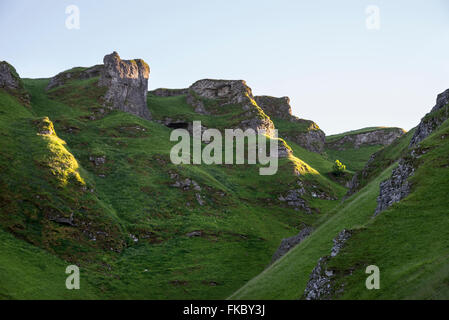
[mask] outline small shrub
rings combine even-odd
[[[339,175],[343,174],[346,170],[346,166],[343,164],[337,159],[334,164],[333,169],[334,174]]]

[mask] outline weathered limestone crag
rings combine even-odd
[[[449,118],[449,89],[438,95],[436,104],[428,114],[422,119],[415,132],[411,140],[409,147],[411,149],[406,156],[399,160],[399,164],[397,168],[393,170],[391,178],[381,183],[380,188],[380,194],[377,200],[378,205],[374,214],[376,216],[388,208],[393,204],[398,202],[407,197],[411,189],[411,185],[407,178],[412,176],[416,170],[418,165],[414,161],[422,155],[420,154],[426,152],[418,147],[419,143],[426,138],[444,122]]]
[[[267,115],[276,123],[276,119],[285,120],[297,124],[297,129],[281,130],[279,135],[283,138],[294,142],[308,150],[313,152],[322,153],[324,149],[325,139],[325,135],[318,125],[312,121],[298,118],[298,117],[292,115],[292,110],[290,104],[290,99],[287,97],[278,98],[269,96],[256,96],[255,100],[260,108],[262,108]]]
[[[280,245],[276,252],[273,255],[271,263],[272,264],[283,256],[289,251],[300,243],[312,233],[313,229],[309,227],[306,227],[300,231],[299,234],[292,237],[288,238],[282,240]]]
[[[380,194],[377,199],[378,205],[375,211],[375,215],[377,215],[381,212],[388,208],[393,204],[400,201],[404,198],[410,193],[410,189],[411,185],[407,179],[413,174],[415,170],[411,163],[401,159],[399,163],[398,167],[393,170],[391,178],[385,181],[381,182],[380,187]]]
[[[307,300],[321,300],[330,299],[339,288],[334,288],[333,279],[335,275],[334,271],[327,268],[327,265],[331,259],[337,255],[344,246],[347,240],[351,238],[353,231],[344,229],[333,241],[334,245],[329,256],[321,257],[312,272],[308,283],[304,292],[304,298]]]
[[[449,89],[442,93],[437,96],[437,100],[436,105],[432,108],[431,112],[426,115],[421,121],[416,130],[411,140],[410,145],[412,147],[417,145],[434,131],[438,127],[446,120],[449,118]]]
[[[30,99],[29,95],[24,88],[23,83],[21,79],[15,69],[12,65],[5,61],[0,61],[0,89],[3,89],[7,91],[11,94],[15,96],[22,102],[25,104],[29,104]]]
[[[10,90],[16,90],[22,88],[22,86],[20,78],[17,73],[14,67],[5,61],[0,61],[0,88],[2,88]]]
[[[357,149],[363,146],[381,145],[385,146],[389,145],[396,139],[403,135],[406,132],[400,128],[382,128],[370,131],[356,134],[348,134],[337,140],[325,143],[328,148],[339,150],[345,150],[347,145],[348,145]]]
[[[241,105],[244,112],[243,119],[236,127],[243,130],[252,129],[259,133],[264,133],[270,136],[273,136],[274,125],[270,119],[257,104],[254,99],[251,88],[247,86],[245,81],[241,80],[222,80],[204,79],[196,82],[189,88],[189,92],[187,98],[187,102],[195,108],[195,112],[202,114],[209,114],[205,105],[205,100],[216,100],[222,108],[228,105]]]
[[[150,69],[147,63],[140,59],[134,60],[122,60],[116,52],[114,52],[104,57],[104,67],[101,71],[100,75],[99,86],[105,86],[109,88],[104,97],[107,105],[115,109],[130,113],[149,120],[151,116],[146,102]]]

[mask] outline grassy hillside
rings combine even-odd
[[[365,225],[363,229],[352,238],[342,252],[332,263],[332,267],[339,271],[339,281],[351,290],[346,290],[339,298],[350,299],[449,299],[449,293],[449,241],[448,216],[449,201],[446,196],[449,191],[449,169],[449,123],[447,120],[439,130],[421,143],[420,149],[426,152],[419,160],[418,169],[410,180],[413,186],[411,194],[405,199],[390,208]],[[354,268],[368,263],[379,266],[381,273],[381,290],[368,291],[364,286],[365,275],[360,268]],[[352,276],[347,277],[340,275],[350,268],[355,269]]]
[[[312,271],[320,257],[330,253],[332,246],[332,239],[336,237],[340,231],[345,228],[350,229],[360,226],[370,220],[376,207],[376,198],[379,192],[379,183],[390,175],[392,168],[388,168],[375,180],[334,210],[331,218],[329,219],[317,229],[307,238],[283,257],[246,284],[246,285],[230,296],[230,299],[299,299],[303,293]]]
[[[449,123],[447,120],[444,125],[421,144],[424,154],[419,160],[420,164],[414,176],[410,180],[413,186],[411,194],[405,199],[373,219],[373,215],[379,190],[379,183],[390,176],[393,165],[376,176],[361,189],[335,210],[334,216],[324,223],[309,237],[269,268],[253,279],[231,296],[230,299],[296,299],[301,298],[312,271],[320,257],[329,255],[332,245],[332,241],[343,228],[357,230],[336,258],[332,259],[327,268],[337,273],[337,286],[344,285],[343,293],[333,297],[340,299],[447,299],[449,295],[448,285],[449,267],[447,258],[449,253],[447,209],[449,205],[446,195],[448,191],[449,165]],[[381,290],[367,290],[365,286],[366,275],[365,268],[369,265],[378,265],[381,273]],[[405,141],[409,141],[410,135],[384,153],[391,155],[402,153]]]
[[[103,89],[96,86],[97,78],[83,80],[69,80],[62,86],[45,92],[49,79],[24,80],[25,88],[31,95],[30,107],[25,106],[6,92],[0,92],[0,118],[1,124],[0,159],[1,177],[0,216],[1,236],[6,238],[0,258],[4,262],[0,276],[3,298],[71,298],[64,288],[65,266],[74,263],[80,266],[83,289],[77,293],[76,298],[197,299],[216,299],[225,298],[266,267],[281,239],[295,234],[305,225],[317,226],[327,219],[327,212],[338,204],[338,200],[323,200],[306,194],[305,199],[313,210],[313,214],[295,210],[277,199],[296,187],[299,178],[307,190],[323,191],[336,199],[344,195],[346,189],[331,181],[321,170],[327,171],[330,163],[321,157],[295,147],[295,156],[280,160],[278,173],[273,176],[259,176],[258,166],[250,165],[229,166],[225,165],[172,165],[168,154],[174,143],[169,141],[170,129],[156,122],[144,120],[123,112],[107,110],[102,104]],[[236,106],[230,106],[226,112],[217,112],[210,116],[195,115],[183,96],[163,98],[149,95],[148,105],[155,119],[182,115],[189,120],[202,120],[204,125],[220,128],[233,125],[240,113]],[[34,284],[27,293],[21,293],[22,283],[10,275],[16,273]],[[47,282],[47,293],[41,297],[37,287],[49,277],[56,280]],[[28,262],[29,269],[17,271],[20,258]],[[190,178],[190,184],[181,188],[173,186]],[[295,167],[303,174],[299,177],[293,174]],[[45,266],[41,267],[38,257],[45,259]]]

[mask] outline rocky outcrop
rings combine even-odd
[[[190,88],[194,93],[196,97],[214,100],[220,100],[220,105],[233,104],[246,104],[252,102],[249,100],[253,99],[251,88],[247,86],[245,81],[241,80],[224,80],[205,79],[197,81]]]
[[[327,268],[328,263],[333,257],[337,256],[340,251],[345,245],[346,241],[350,239],[353,233],[351,230],[344,230],[340,232],[338,236],[333,240],[334,244],[331,251],[331,255],[327,256],[321,257],[312,272],[310,278],[303,295],[306,300],[321,300],[330,299],[334,295],[337,290],[332,283],[335,276],[335,272]]]
[[[406,132],[400,128],[380,128],[366,132],[350,134],[350,133],[336,140],[332,139],[328,139],[326,146],[327,148],[339,150],[344,150],[348,147],[357,149],[363,146],[381,145],[385,146],[390,145],[393,141],[402,136]]]
[[[273,119],[274,118],[289,120],[293,117],[289,97],[282,97],[280,98],[268,96],[255,96],[255,100],[259,107],[261,107],[268,116]]]
[[[281,137],[287,140],[291,141],[312,152],[318,153],[322,153],[324,151],[325,139],[325,133],[317,127],[312,121],[308,124],[312,126],[305,132],[295,132],[281,133]],[[304,120],[300,119],[303,121],[308,121]]]
[[[15,96],[22,102],[28,106],[30,99],[29,95],[24,88],[23,83],[21,79],[15,69],[12,65],[5,61],[0,61],[0,89],[3,89],[7,91],[11,94]]]
[[[399,160],[398,167],[393,170],[391,178],[385,181],[380,184],[380,194],[377,200],[378,205],[374,214],[375,216],[406,197],[410,194],[411,185],[408,180],[414,173],[418,166],[415,160],[419,158],[426,151],[419,148],[418,144],[427,137],[449,118],[449,89],[438,95],[436,104],[428,114],[422,119],[415,132],[411,140],[409,147],[411,149],[406,156]]]
[[[101,71],[100,75],[99,86],[106,86],[108,89],[104,97],[107,106],[116,109],[133,114],[146,119],[152,119],[146,103],[148,87],[148,82],[150,71],[149,65],[142,60],[122,60],[116,52],[114,52],[104,57],[104,67]]]
[[[413,174],[415,170],[413,166],[410,162],[407,162],[402,158],[399,163],[398,167],[393,170],[391,178],[385,181],[380,184],[380,194],[377,200],[378,205],[375,211],[375,215],[377,215],[381,212],[390,207],[394,203],[398,202],[407,196],[410,192],[410,184],[407,179]]]
[[[99,77],[101,72],[103,68],[103,65],[98,65],[88,68],[78,67],[62,72],[51,78],[46,90],[49,90],[57,88],[65,84],[71,80],[83,80],[92,78]]]
[[[269,96],[256,96],[255,100],[260,108],[276,123],[277,119],[285,120],[293,123],[297,125],[296,128],[290,129],[283,129],[282,126],[278,128],[280,137],[296,143],[306,149],[313,152],[322,153],[324,149],[325,141],[325,133],[321,130],[317,124],[312,121],[303,119],[293,116],[290,104],[290,99],[287,97],[278,98]]]
[[[306,192],[307,191],[303,188],[301,183],[300,188],[290,190],[284,195],[279,196],[278,200],[285,203],[289,206],[294,208],[295,210],[299,210],[303,211],[308,214],[312,214],[313,213],[311,209],[303,198],[303,197]]]
[[[188,94],[189,90],[190,89],[174,89],[158,88],[158,89],[150,91],[149,92],[150,94],[161,97],[170,97],[184,95]]]
[[[252,129],[260,133],[264,133],[270,136],[273,136],[274,125],[270,119],[257,104],[254,99],[251,88],[247,86],[245,81],[241,80],[222,80],[204,79],[196,82],[189,88],[189,92],[187,96],[187,103],[191,105],[195,108],[195,112],[202,114],[210,114],[206,107],[207,101],[213,100],[220,107],[225,107],[228,105],[241,105],[243,113],[242,116],[243,119],[235,127],[243,130]]]
[[[310,227],[304,227],[306,228],[302,229],[298,235],[288,238],[282,240],[280,245],[279,247],[273,255],[272,257],[271,264],[278,260],[279,259],[283,256],[289,251],[300,243],[312,233],[313,229]]]
[[[421,121],[416,130],[414,135],[411,140],[410,145],[412,147],[417,145],[434,131],[438,127],[446,120],[449,118],[449,89],[444,92],[438,95],[436,105],[432,108],[431,112],[424,117]]]
[[[5,61],[1,61],[0,64],[0,88],[3,88],[9,90],[15,90],[23,88],[21,80],[16,71],[14,67]]]

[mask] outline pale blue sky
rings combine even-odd
[[[48,77],[74,66],[88,66],[101,63],[104,55],[115,50],[125,59],[142,58],[148,62],[151,69],[149,89],[160,87],[178,88],[186,87],[201,78],[245,79],[256,95],[290,96],[294,114],[300,117],[314,120],[328,134],[369,126],[399,126],[410,130],[434,104],[437,93],[449,88],[449,0],[391,0],[291,1],[235,0],[147,1],[27,0],[0,0],[0,60],[6,60],[14,65],[22,77]],[[381,27],[378,31],[368,30],[365,25],[366,15],[365,10],[368,5],[379,6]],[[67,30],[65,8],[73,3],[80,8],[80,30]]]

